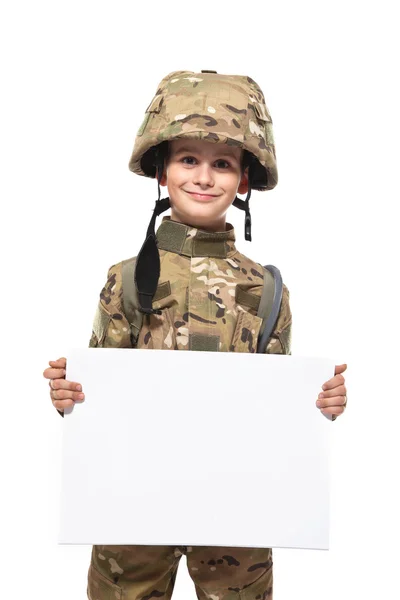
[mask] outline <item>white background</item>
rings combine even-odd
[[[1,437],[2,477],[1,546],[3,596],[85,600],[90,547],[56,545],[61,434],[63,421],[50,403],[47,381],[41,376],[49,360],[63,356],[69,346],[87,346],[100,290],[105,283],[108,267],[139,252],[156,195],[156,182],[131,174],[127,167],[137,129],[161,79],[170,71],[212,69],[222,73],[247,74],[263,88],[274,125],[280,184],[272,191],[252,193],[253,243],[243,240],[243,213],[231,207],[228,220],[237,227],[237,248],[258,262],[278,265],[290,293],[293,316],[293,354],[330,357],[347,365],[348,409],[333,426],[331,551],[274,550],[274,600],[398,598],[399,520],[398,463],[399,393],[396,373],[399,326],[398,249],[399,154],[398,31],[394,2],[282,0],[247,3],[127,2],[84,1],[46,2],[3,2],[0,14],[1,88],[1,290],[3,357]],[[175,600],[195,598],[195,591],[182,560],[174,595]],[[171,452],[178,462],[181,449],[171,440]]]

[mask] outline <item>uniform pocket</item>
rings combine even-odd
[[[166,308],[162,310],[160,315],[156,314],[152,314],[145,318],[143,324],[141,331],[139,335],[138,346],[140,348],[174,350],[176,345],[176,338],[175,331],[170,313],[170,309]]]
[[[232,342],[230,347],[230,351],[235,352],[241,352],[256,353],[258,338],[262,322],[263,319],[246,311],[238,306],[237,308],[238,312],[238,316],[232,339]]]
[[[166,349],[173,350],[175,347],[175,333],[169,308],[162,309],[162,313],[158,320],[158,326],[152,329],[153,348],[162,349]]]
[[[171,292],[171,286],[169,280],[159,284],[153,299],[153,308],[161,311],[161,314],[151,314],[145,318],[139,335],[138,344],[138,348],[161,349],[167,349],[174,350],[176,346],[176,335],[173,320],[174,309],[176,305],[176,301]]]
[[[106,335],[109,323],[111,319],[111,315],[106,310],[103,306],[101,302],[99,302],[94,319],[92,327],[92,333],[96,336],[97,340],[97,345],[100,346],[103,342]]]
[[[91,564],[89,570],[87,591],[89,600],[122,600],[122,588],[107,578],[102,574]]]

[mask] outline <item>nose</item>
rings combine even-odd
[[[211,166],[208,162],[202,161],[196,168],[194,172],[193,183],[200,186],[200,187],[205,188],[212,187],[214,184],[213,174]]]

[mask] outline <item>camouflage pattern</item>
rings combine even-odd
[[[160,83],[155,95],[146,111],[144,120],[137,133],[129,167],[134,173],[155,178],[155,170],[153,156],[153,147],[164,141],[185,138],[237,146],[253,154],[257,160],[253,188],[261,191],[273,189],[278,181],[275,147],[272,128],[272,120],[266,105],[263,92],[255,81],[248,76],[226,75],[211,73],[196,73],[189,71],[175,71],[166,76]]]
[[[205,350],[255,353],[262,319],[256,315],[263,287],[263,270],[261,266],[236,250],[234,229],[229,223],[225,232],[211,233],[172,221],[165,216],[157,232],[161,269],[158,287],[153,303],[154,308],[161,309],[162,314],[146,316],[135,347],[142,348],[177,350]],[[133,347],[129,324],[123,312],[121,262],[109,268],[107,281],[102,291],[93,325],[90,347]],[[291,315],[288,289],[284,283],[281,307],[276,326],[266,349],[266,353],[281,354],[290,354],[291,332]]]
[[[97,545],[92,548],[91,564],[89,568],[87,593],[89,600],[150,600],[155,599],[170,600],[173,591],[179,563],[182,555],[186,556],[188,571],[195,585],[196,595],[199,600],[273,600],[273,570],[272,549],[231,547],[175,546],[145,546]]]
[[[122,262],[109,268],[107,281],[101,292],[89,347],[152,348],[175,350],[191,350],[255,352],[261,321],[257,314],[263,281],[262,266],[235,250],[235,229],[228,223],[225,232],[210,233],[173,221],[165,216],[157,232],[161,269],[158,288],[153,306],[162,310],[162,315],[152,315],[144,321],[137,343],[133,344],[129,323],[123,313]],[[138,545],[93,545],[88,577],[87,593],[90,600],[148,600],[160,598],[169,600],[173,591],[179,560],[185,554],[190,575],[194,583],[197,596],[200,600],[271,600],[273,596],[272,548],[205,547],[201,546],[186,547]],[[288,289],[284,284],[281,310],[266,352],[274,354],[290,354],[291,328],[292,322]]]

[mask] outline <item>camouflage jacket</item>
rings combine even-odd
[[[123,309],[122,261],[109,268],[107,281],[101,292],[93,324],[89,347],[142,348],[177,350],[203,350],[210,351],[255,352],[262,319],[256,315],[263,287],[263,267],[236,250],[234,228],[228,223],[225,232],[211,233],[172,221],[169,216],[164,218],[156,233],[160,256],[161,270],[157,291],[153,301],[153,307],[162,310],[161,315],[145,316],[139,335],[132,331]],[[265,353],[280,354],[290,354],[292,317],[289,302],[289,290],[283,285],[282,303],[276,324]]]
[[[146,315],[138,338],[132,330],[123,310],[121,262],[109,267],[107,281],[101,293],[93,325],[89,347],[143,348],[177,350],[203,350],[210,351],[255,352],[262,319],[256,315],[263,287],[263,267],[236,250],[234,228],[229,224],[224,232],[211,233],[173,221],[165,216],[156,233],[160,257],[161,269],[158,287],[153,302],[153,307],[162,310],[161,315]],[[276,325],[265,352],[276,354],[290,354],[291,330],[291,317],[288,288],[283,284],[282,304]]]

